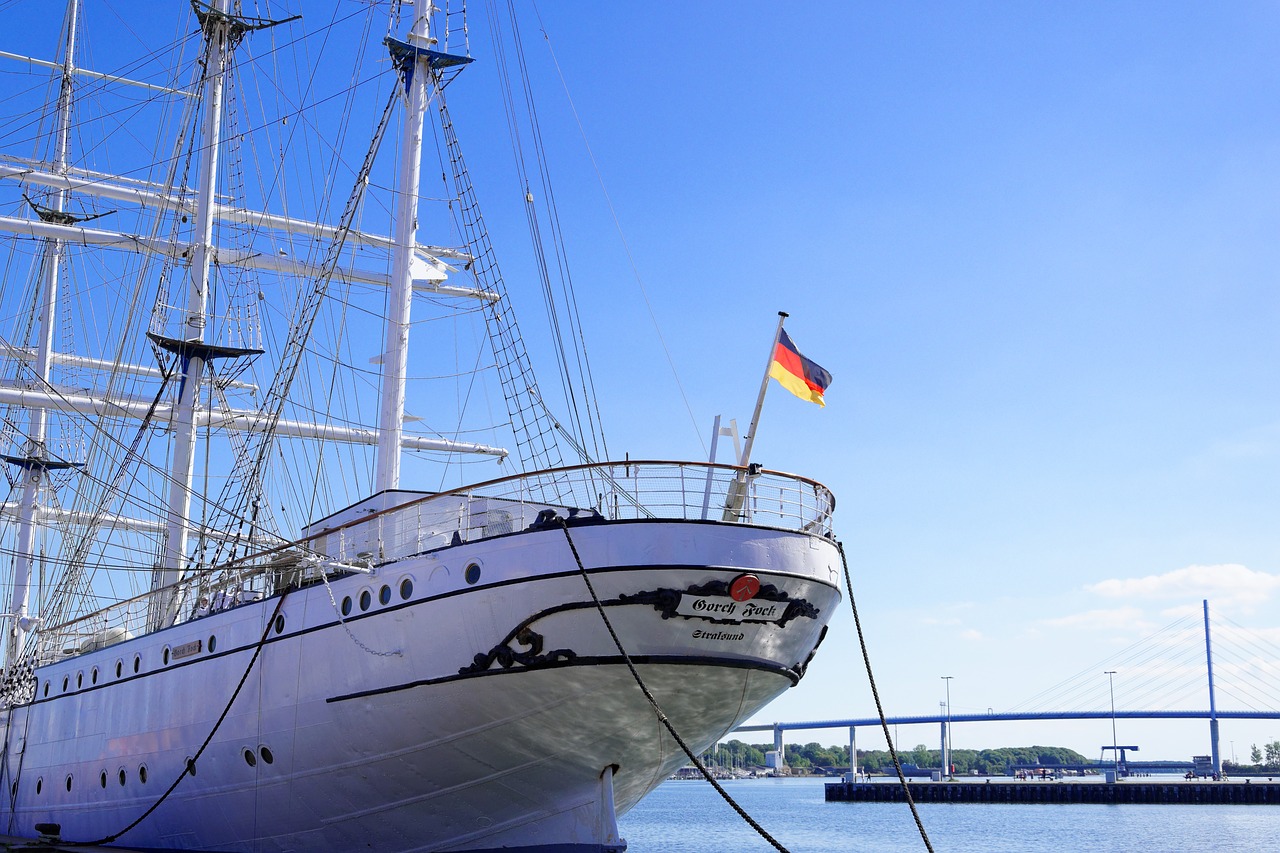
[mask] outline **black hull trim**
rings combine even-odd
[[[325,702],[335,703],[418,688],[450,683],[469,679],[508,675],[551,669],[574,667],[624,666],[626,661],[621,655],[608,656],[577,656],[571,660],[548,663],[534,667],[498,668],[476,673],[460,674],[431,679],[424,679],[331,697]],[[631,656],[631,662],[639,666],[649,665],[694,666],[754,670],[777,675],[789,679],[793,687],[800,682],[801,675],[792,668],[753,661],[697,656]]]

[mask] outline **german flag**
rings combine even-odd
[[[829,372],[801,354],[784,330],[779,330],[780,334],[775,346],[773,358],[769,370],[769,375],[775,379],[785,388],[799,398],[825,406],[823,395],[833,379]]]

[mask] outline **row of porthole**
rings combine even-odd
[[[133,674],[141,672],[142,654],[135,654],[133,661]],[[124,673],[124,660],[117,660],[115,667],[115,678],[120,679]],[[99,668],[94,666],[90,674],[90,684],[97,685],[99,678]],[[212,652],[216,647],[216,637],[212,635],[207,639],[207,651]],[[61,693],[67,693],[70,687],[70,674],[64,676]],[[83,687],[84,672],[77,672],[76,681],[76,690]],[[163,651],[163,660],[165,666],[170,662],[170,647],[166,646]],[[43,696],[48,697],[51,687],[51,682],[46,680],[43,690]]]
[[[91,669],[90,678],[91,684],[97,685],[99,676],[99,668],[95,666]],[[123,660],[117,660],[115,672],[117,680],[123,676]],[[135,655],[133,666],[134,673],[139,673],[141,666],[141,655]],[[70,674],[64,676],[61,693],[68,692],[70,685]],[[77,672],[76,683],[76,689],[83,687],[83,680],[84,672]],[[51,682],[46,680],[43,690],[43,696],[48,697],[51,687]]]
[[[281,634],[284,629],[284,614],[278,614],[275,618],[273,626],[276,634]],[[217,646],[216,635],[210,635],[207,640],[206,653],[213,653]],[[133,673],[138,674],[141,670],[142,654],[135,654],[133,661]],[[124,661],[117,659],[115,669],[115,675],[118,680],[123,676]],[[162,653],[163,663],[166,667],[170,663],[171,653],[169,646],[165,646]],[[90,681],[93,686],[98,683],[99,669],[95,665],[90,672]],[[70,674],[64,676],[61,693],[68,692],[70,685]],[[76,683],[76,689],[81,689],[83,685],[84,672],[77,672]],[[47,679],[43,689],[43,696],[48,698],[52,683]],[[409,587],[411,592],[412,586],[410,582]],[[405,586],[402,582],[402,591]],[[406,577],[405,582],[409,582]]]
[[[260,745],[258,751],[264,764],[271,765],[274,761],[274,757],[272,752],[266,745]],[[245,747],[242,752],[242,756],[249,767],[255,767],[257,763],[257,757],[251,748]]]
[[[274,764],[274,756],[270,748],[264,745],[260,745],[256,754],[253,749],[246,747],[242,750],[243,757],[249,767],[256,767],[259,755],[264,764],[269,765]],[[146,784],[148,779],[148,770],[146,764],[141,764],[138,769],[138,779],[141,784]],[[117,778],[120,786],[124,786],[127,781],[127,773],[124,767],[118,769]],[[100,787],[106,790],[108,782],[108,775],[105,769],[100,772]],[[185,761],[191,776],[196,774],[194,758],[188,757]],[[72,792],[74,774],[66,774],[65,785],[67,792]],[[35,786],[35,794],[40,795],[43,790],[43,777],[38,777]],[[13,785],[13,792],[16,797],[17,781]]]
[[[146,764],[141,764],[138,769],[138,779],[141,784],[146,784],[148,779],[148,770]],[[123,767],[119,767],[117,778],[120,786],[125,786],[127,779],[127,770]],[[67,774],[65,781],[66,792],[72,792],[74,774]],[[108,775],[105,769],[100,772],[100,785],[104,790],[107,786]],[[40,795],[43,790],[43,777],[38,777],[35,784],[35,794]],[[13,785],[13,792],[16,796],[17,781]]]
[[[413,594],[413,581],[411,577],[403,577],[399,585],[399,594],[401,599],[407,601]],[[372,590],[364,589],[358,594],[358,606],[362,612],[370,609],[372,605]],[[389,585],[383,584],[378,591],[378,602],[384,606],[390,604],[392,599],[392,591]],[[343,617],[351,615],[354,608],[352,596],[344,596],[340,606]]]

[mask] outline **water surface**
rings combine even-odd
[[[946,803],[917,805],[935,853],[1027,853],[1046,850],[1086,851],[1090,853],[1157,853],[1194,850],[1241,851],[1280,850],[1280,806],[1059,805]],[[791,853],[902,853],[926,849],[906,803],[825,803],[822,779],[730,780],[722,783],[739,804]],[[667,781],[619,821],[631,853],[766,853],[774,849],[751,829],[707,783],[699,781]]]

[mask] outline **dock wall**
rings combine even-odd
[[[918,803],[953,803],[1129,804],[1280,805],[1280,783],[1201,782],[1197,781],[1157,782],[1126,781],[1113,784],[1094,782],[912,782],[908,785],[913,800]],[[857,783],[839,782],[826,784],[825,799],[830,802],[906,802],[902,785],[887,783]]]

